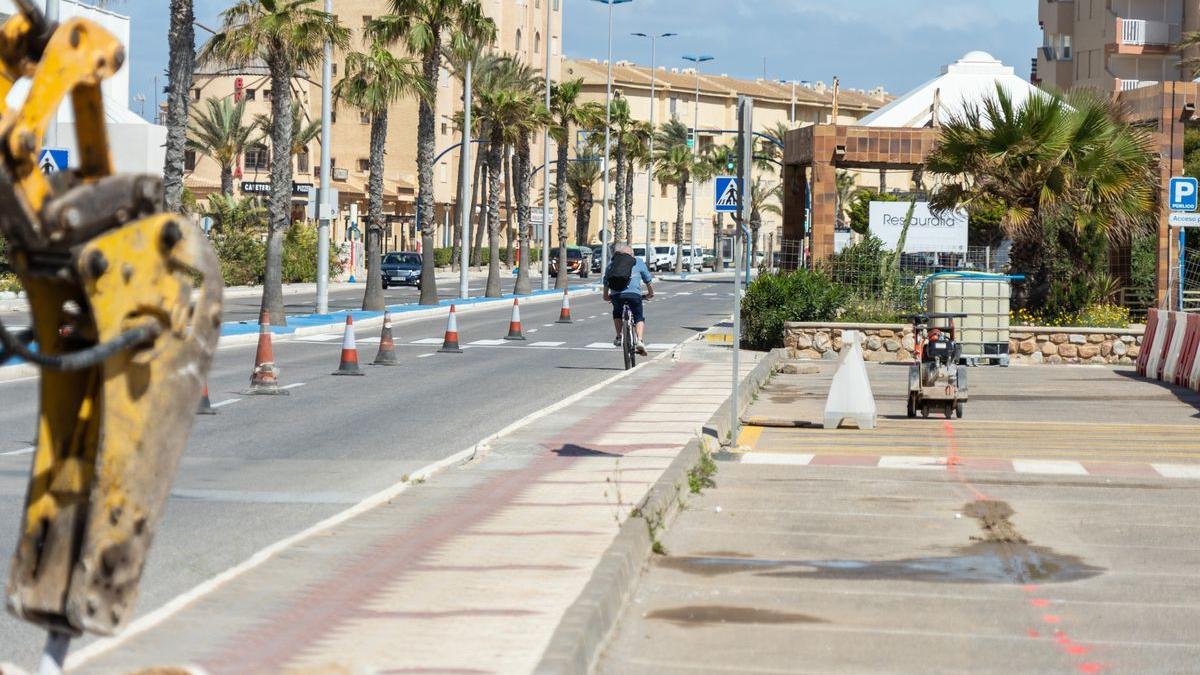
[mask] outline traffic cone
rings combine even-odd
[[[522,331],[518,299],[514,298],[512,314],[510,322],[509,333],[505,338],[506,340],[521,341],[525,340]]]
[[[200,415],[217,415],[217,409],[213,408],[211,403],[208,385],[207,382],[203,388],[203,393],[198,407],[197,414]]]
[[[564,324],[574,323],[571,316],[569,297],[569,292],[565,290],[560,311],[560,316],[557,323]]]
[[[365,374],[359,369],[358,356],[354,332],[352,315],[347,314],[339,368],[331,375],[346,376],[361,376]]]
[[[261,315],[259,337],[255,360],[255,367],[252,374],[250,388],[242,392],[245,395],[287,395],[287,391],[280,388],[278,380],[278,371],[273,354],[272,336],[269,327],[269,315],[264,311]]]
[[[443,345],[439,352],[442,353],[462,353],[462,349],[459,346],[459,341],[457,325],[456,310],[455,305],[451,304]]]
[[[389,366],[395,366],[400,364],[395,349],[390,312],[385,310],[383,326],[381,334],[379,350],[375,359],[372,365]]]

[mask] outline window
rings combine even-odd
[[[256,89],[249,88],[245,90],[245,94],[246,100],[256,100]]]
[[[337,110],[335,109],[331,111],[331,124],[336,124],[337,122]]]
[[[186,150],[185,152],[184,165],[185,171],[194,171],[196,166],[196,152],[193,150]]]
[[[540,53],[541,47],[541,38],[539,32],[535,32],[534,53]]]
[[[331,64],[331,73],[332,77],[336,78],[338,75],[338,65],[336,62]]]
[[[448,133],[448,125],[444,120],[441,124],[441,134],[443,135],[447,135]]]
[[[244,166],[247,171],[257,171],[270,169],[270,162],[268,149],[265,145],[259,144],[255,144],[246,150],[244,158]]]
[[[1059,35],[1059,58],[1063,60],[1072,60],[1072,47],[1071,45],[1072,39],[1071,35]]]
[[[522,31],[518,28],[515,35],[515,51],[519,53],[522,47]]]
[[[357,161],[358,171],[361,173],[366,173],[370,171],[370,160],[366,158],[359,158]]]
[[[660,183],[660,197],[665,198],[668,196],[667,191],[668,189],[666,183]]]
[[[439,169],[440,181],[444,183],[448,182],[448,173],[446,164],[444,162],[439,164]]]
[[[201,90],[198,88],[194,88],[192,92],[192,96],[193,100],[197,102],[201,100]]]
[[[263,95],[264,101],[271,101],[273,93],[271,89],[265,89]]]
[[[359,114],[360,124],[365,125],[369,125],[371,122],[371,118],[370,114],[366,111],[361,111],[360,109]]]
[[[307,173],[310,169],[310,155],[307,149],[305,149],[296,155],[297,168],[297,172],[302,173]]]
[[[370,15],[362,15],[362,26],[365,30],[371,22],[373,17]]]
[[[672,118],[673,119],[677,118],[678,98],[672,96],[669,101],[669,111]]]
[[[553,11],[559,11],[559,4],[560,0],[553,0]]]

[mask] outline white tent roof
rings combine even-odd
[[[953,64],[943,67],[941,75],[925,83],[857,122],[862,126],[919,128],[931,126],[934,99],[940,100],[938,118],[943,122],[960,115],[967,106],[980,103],[984,99],[995,95],[997,83],[1009,93],[1015,105],[1021,105],[1031,94],[1041,91],[1027,81],[1015,75],[1013,68],[1005,65],[986,52],[972,51]]]

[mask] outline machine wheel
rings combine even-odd
[[[914,394],[910,393],[908,397],[907,406],[907,418],[916,418],[916,399]]]
[[[931,414],[930,410],[928,406],[925,406],[921,408],[921,413],[923,418],[928,418]]]
[[[947,404],[944,409],[944,414],[947,419],[952,419],[954,412],[954,404]]]
[[[955,408],[955,414],[958,419],[962,419],[964,414],[964,405],[961,401],[956,403]]]

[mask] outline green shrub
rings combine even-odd
[[[313,283],[317,280],[318,234],[316,225],[297,222],[290,227],[285,235],[282,254],[282,283]],[[333,277],[341,273],[343,264],[331,245],[329,255],[329,266],[330,276]]]
[[[836,319],[848,296],[844,288],[834,283],[825,274],[804,270],[798,270],[792,273],[763,275],[752,281],[747,290],[741,313],[744,344],[750,348],[763,350],[783,346],[783,323],[802,321],[831,321]]]
[[[434,250],[434,263],[436,267],[443,267],[448,266],[452,263],[453,249],[449,248],[438,248]]]
[[[8,273],[0,273],[0,292],[18,292],[23,290],[22,286],[15,274]]]
[[[265,259],[265,245],[260,236],[253,232],[241,229],[222,229],[211,232],[211,241],[219,259],[225,286],[261,285],[263,279]]]

